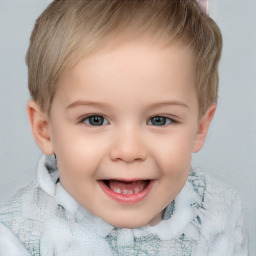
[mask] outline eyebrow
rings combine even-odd
[[[66,109],[74,108],[80,106],[84,106],[88,105],[93,106],[98,106],[107,107],[108,105],[109,104],[98,102],[86,100],[78,100],[76,101],[75,101],[69,105],[68,105]]]
[[[88,105],[93,106],[108,107],[109,105],[107,103],[91,101],[87,100],[78,100],[68,105],[66,109],[74,108],[80,106],[84,106]],[[169,105],[180,106],[189,109],[189,106],[183,102],[179,101],[161,101],[163,102],[158,102],[151,104],[150,103],[150,107],[154,108],[155,107],[159,107]]]
[[[189,106],[183,102],[179,101],[165,101],[161,102],[157,102],[150,105],[153,107],[159,107],[167,105],[167,106],[170,105],[174,105],[183,107],[189,109]]]

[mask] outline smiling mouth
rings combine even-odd
[[[111,180],[102,180],[99,182],[102,189],[104,193],[112,199],[119,202],[119,203],[128,204],[133,204],[137,203],[145,198],[150,192],[153,186],[154,182],[154,180],[144,180],[126,181],[114,179],[109,179]]]
[[[130,181],[109,180],[104,180],[104,183],[113,191],[119,194],[129,195],[133,194],[137,194],[141,192],[147,187],[150,182],[150,180],[144,180],[134,181],[128,182]]]

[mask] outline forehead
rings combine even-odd
[[[103,66],[107,63],[118,63],[118,66],[122,64],[123,65],[131,63],[141,63],[141,70],[146,69],[151,67],[155,69],[160,63],[165,64],[165,62],[170,62],[179,64],[183,61],[184,69],[188,68],[188,70],[194,71],[195,67],[193,53],[185,43],[173,41],[173,40],[167,37],[155,35],[152,33],[145,33],[142,35],[135,34],[129,30],[120,35],[112,34],[105,38],[101,43],[96,45],[91,51],[83,51],[83,46],[79,45],[80,52],[79,56],[74,55],[70,64],[65,67],[63,71],[64,76],[68,74],[71,75],[83,68],[87,65],[86,70],[90,71],[98,67]],[[187,61],[184,62],[184,57]],[[156,61],[158,65],[155,65]],[[104,67],[107,68],[108,65]]]
[[[171,43],[166,40],[153,38],[148,35],[136,39],[122,38],[117,38],[110,40],[101,48],[89,55],[84,57],[75,65],[66,67],[59,80],[56,93],[59,93],[69,102],[84,95],[90,98],[90,93],[97,94],[97,97],[102,99],[114,92],[116,94],[123,92],[131,97],[135,100],[135,95],[149,94],[149,89],[153,91],[152,97],[163,97],[166,93],[170,94],[170,88],[172,88],[172,94],[180,94],[185,91],[194,93],[195,89],[195,68],[193,55],[189,49],[181,44],[173,42]],[[69,91],[72,90],[72,95]]]

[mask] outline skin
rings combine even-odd
[[[195,86],[195,74],[193,56],[189,49],[176,43],[168,44],[163,40],[152,41],[147,36],[136,40],[123,42],[114,45],[110,43],[103,48],[78,62],[75,66],[66,68],[59,79],[49,114],[41,111],[37,103],[33,101],[28,102],[28,112],[33,133],[36,141],[43,153],[50,155],[55,153],[57,157],[61,183],[74,199],[90,211],[116,227],[124,227],[133,228],[145,225],[155,225],[161,220],[162,212],[165,207],[172,202],[184,185],[189,174],[192,153],[197,152],[202,148],[209,126],[215,112],[216,106],[212,104],[202,118],[198,117],[199,109]],[[104,193],[98,182],[104,179],[143,180],[147,179],[154,180],[154,184],[148,195],[142,200],[133,204],[126,204],[115,201]],[[103,125],[97,126],[91,125],[88,116],[95,115],[104,117]],[[152,118],[156,116],[167,117],[161,125],[157,125]]]

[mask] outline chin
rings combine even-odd
[[[125,228],[130,229],[139,228],[143,226],[145,226],[148,224],[146,223],[129,223],[125,222],[127,223],[118,223],[112,224],[114,227],[119,228]]]
[[[132,229],[141,227],[145,225],[146,224],[142,224],[130,223],[126,224],[128,223],[123,224],[125,223],[117,223],[117,225],[115,225],[115,227],[120,228],[125,228]]]
[[[143,226],[145,226],[151,223],[153,221],[150,219],[144,219],[146,218],[139,219],[138,216],[132,216],[128,217],[127,215],[127,218],[117,218],[114,220],[106,220],[107,222],[117,228],[127,228],[131,229],[135,228],[139,228]],[[157,223],[153,223],[153,225],[155,224]]]

